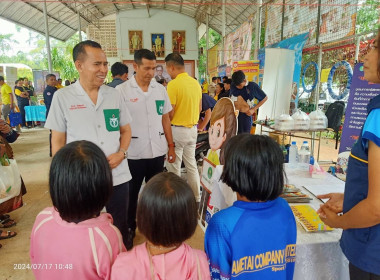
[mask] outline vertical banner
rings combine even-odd
[[[218,45],[217,45],[212,48],[208,50],[208,62],[207,60],[208,66],[208,75],[211,77],[218,76]]]
[[[226,69],[227,65],[225,64],[218,67],[218,75],[219,77],[223,77],[227,75],[226,73]]]
[[[252,81],[258,84],[259,82],[259,60],[250,60],[246,61],[234,61],[233,64],[233,72],[240,70],[244,72],[248,81],[252,82]]]
[[[47,85],[46,84],[46,75],[50,74],[49,70],[32,70],[33,74],[33,81],[35,92],[37,95],[42,94]],[[59,77],[60,78],[59,72],[52,72],[51,74],[54,74],[58,80]]]
[[[350,93],[348,101],[347,106],[340,144],[339,153],[347,151],[351,151],[351,148],[358,138],[361,131],[363,125],[367,116],[367,105],[371,99],[380,94],[380,85],[378,84],[369,83],[368,81],[364,80],[363,63],[359,63],[355,65],[353,73],[352,81],[350,89]]]
[[[284,49],[295,50],[294,66],[293,81],[294,95],[296,95],[296,99],[291,102],[295,101],[296,105],[298,101],[298,91],[301,73],[302,59],[302,51],[309,37],[309,33],[305,33],[300,35],[287,39],[275,44],[271,45],[270,48],[280,48]],[[259,74],[265,74],[265,58],[266,54],[265,52],[265,48],[261,48],[259,52],[258,58],[260,61],[260,69],[264,69],[264,73]]]

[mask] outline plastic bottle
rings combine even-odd
[[[289,164],[293,167],[295,167],[297,164],[297,158],[298,148],[295,141],[294,140],[289,148]]]
[[[299,164],[301,169],[309,170],[310,158],[310,152],[309,148],[308,141],[304,141],[300,149],[299,154]]]

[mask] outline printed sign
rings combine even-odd
[[[378,84],[369,83],[368,81],[364,80],[363,63],[359,63],[355,65],[350,89],[350,93],[348,101],[347,106],[340,145],[339,153],[347,151],[351,151],[351,148],[358,138],[362,128],[367,116],[367,105],[371,99],[380,94],[380,85]]]

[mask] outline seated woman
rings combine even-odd
[[[112,268],[111,279],[115,280],[124,279],[164,279],[168,280],[187,279],[195,280],[200,279],[210,279],[207,260],[205,253],[199,250],[193,249],[188,245],[183,242],[191,237],[195,231],[197,224],[197,209],[194,195],[190,187],[183,179],[172,173],[160,173],[149,180],[142,192],[138,203],[137,214],[137,225],[141,233],[146,237],[147,241],[142,244],[135,247],[130,251],[120,254],[117,258]]]
[[[19,208],[23,205],[22,198],[23,195],[26,194],[26,189],[23,181],[21,178],[21,189],[20,194],[15,197],[8,200],[0,204],[0,228],[9,228],[16,225],[16,223],[7,213],[8,213]],[[16,131],[12,130],[12,129],[4,120],[0,119],[0,157],[3,157],[4,153],[9,159],[13,159],[13,151],[9,143],[12,143],[16,141],[19,135]],[[10,231],[0,230],[0,240],[10,238],[15,236],[17,232]],[[1,249],[1,243],[0,246]]]

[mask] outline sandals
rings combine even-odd
[[[10,215],[6,214],[2,214],[4,215],[0,215],[0,220],[3,220],[11,218],[10,217]]]
[[[2,230],[0,230],[0,240],[2,239],[6,239],[11,238],[17,235],[17,233],[15,232],[10,231],[6,231],[6,235],[4,236],[2,235],[4,231]]]
[[[8,215],[1,215],[0,218],[0,228],[8,228],[16,225],[16,222],[8,217],[10,216]]]

